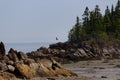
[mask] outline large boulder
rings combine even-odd
[[[15,51],[15,50],[11,48],[8,53],[8,55],[9,59],[15,62],[18,62],[19,60],[17,56],[17,51]]]
[[[18,71],[17,74],[21,74],[19,76],[21,75],[21,77],[24,77],[29,79],[35,76],[35,72],[34,69],[29,67],[29,65],[27,65],[21,62],[16,63],[16,64],[15,68],[16,66],[16,71]]]
[[[63,68],[60,64],[53,59],[52,58],[50,59],[43,59],[39,61],[41,62],[39,62],[41,70],[44,72],[44,75],[49,76],[60,76],[58,75],[63,76],[77,76],[77,74],[73,73],[73,72]]]
[[[3,42],[0,42],[0,59],[3,60],[5,55],[5,48]]]

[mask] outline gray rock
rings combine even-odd
[[[12,72],[14,72],[15,68],[14,66],[10,65],[7,66],[9,71]]]
[[[8,70],[8,68],[6,64],[5,63],[1,63],[0,61],[0,71],[4,71]]]

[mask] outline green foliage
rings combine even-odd
[[[69,38],[69,41],[75,41],[76,42],[80,40],[80,35],[81,29],[81,25],[79,21],[79,17],[76,18],[76,22],[75,26],[72,26],[74,27],[70,30],[68,38]]]
[[[111,11],[108,6],[107,6],[105,10],[105,14],[103,15],[101,14],[100,9],[98,5],[96,5],[94,10],[93,11],[89,11],[89,9],[90,8],[86,7],[84,12],[82,16],[83,16],[82,20],[83,19],[82,23],[79,22],[79,17],[77,17],[76,23],[70,31],[68,37],[69,41],[75,42],[78,41],[76,42],[80,41],[78,42],[86,41],[90,41],[91,43],[98,44],[103,44],[108,43],[112,44],[112,40],[114,43],[115,41],[119,42],[120,40],[120,0],[118,0],[117,5],[116,4],[115,9],[113,5],[112,4]]]

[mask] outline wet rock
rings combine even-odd
[[[0,42],[0,59],[3,60],[5,55],[5,48],[3,42]]]
[[[9,59],[15,61],[13,62],[18,62],[19,60],[17,56],[17,51],[15,51],[15,50],[11,48],[8,53],[8,55]]]

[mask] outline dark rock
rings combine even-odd
[[[114,68],[120,68],[120,65],[115,65]]]
[[[40,51],[33,51],[29,53],[27,53],[28,58],[37,59],[35,58],[40,58],[46,56],[45,54],[44,54]]]
[[[27,59],[27,55],[24,53],[20,51],[20,52],[17,53],[17,56],[19,60],[26,60]]]
[[[101,78],[107,78],[107,76],[101,76]]]
[[[11,48],[8,53],[8,55],[9,59],[15,61],[13,62],[18,62],[19,60],[17,56],[17,51],[15,51],[15,50]]]
[[[47,80],[57,80],[54,78],[47,78]]]
[[[0,42],[0,60],[3,60],[5,55],[5,48],[3,42]]]

